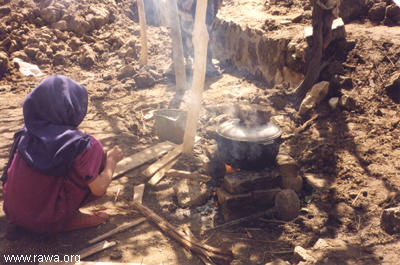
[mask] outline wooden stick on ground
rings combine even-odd
[[[165,174],[167,177],[178,178],[184,178],[202,181],[205,182],[207,182],[211,180],[211,177],[197,172],[192,172],[180,170],[173,169],[169,169]]]
[[[232,252],[213,247],[203,243],[199,240],[193,236],[189,236],[180,231],[174,226],[158,215],[150,209],[143,205],[134,201],[133,200],[132,206],[140,212],[144,216],[155,224],[163,231],[183,245],[187,248],[197,253],[202,254],[209,258],[218,264],[221,263],[228,263],[232,261],[233,257]]]
[[[143,0],[138,0],[137,2],[138,8],[139,18],[141,37],[141,51],[140,58],[139,60],[140,64],[145,65],[147,64],[147,40],[146,23],[146,19]]]
[[[113,241],[109,242],[110,241],[103,241],[96,244],[82,250],[75,254],[80,256],[80,259],[82,259],[109,248],[117,244]]]
[[[169,22],[171,38],[172,39],[173,55],[174,68],[175,72],[176,88],[178,90],[184,90],[186,86],[186,74],[184,62],[184,58],[182,41],[181,30],[179,21],[177,4],[176,0],[168,0],[169,14]]]
[[[205,22],[207,4],[207,0],[198,0],[196,4],[196,11],[193,34],[192,40],[194,45],[194,62],[193,79],[191,91],[191,96],[190,108],[188,113],[184,137],[183,152],[187,154],[191,154],[193,149],[197,127],[198,120],[201,104],[202,95],[204,87],[206,69],[207,51],[207,46],[209,37]]]
[[[147,183],[153,186],[159,183],[166,174],[166,172],[172,168],[178,160],[178,158],[175,158],[166,165],[165,166],[165,167],[161,169],[155,174],[153,176]]]
[[[145,184],[142,184],[134,186],[134,189],[133,200],[139,203],[142,203],[143,197],[145,186]]]
[[[149,166],[143,173],[146,177],[151,177],[158,171],[162,168],[164,167],[170,162],[177,157],[182,153],[182,145],[179,145],[174,149],[162,158]]]
[[[176,145],[170,142],[166,141],[134,154],[121,160],[117,165],[114,173],[113,178],[114,179],[124,174],[129,171],[134,169],[144,164],[149,161],[158,157],[164,154],[175,147]]]
[[[87,242],[90,244],[92,244],[100,241],[116,234],[127,230],[144,222],[145,220],[146,222],[146,218],[138,218],[138,219],[128,222],[118,226],[114,229],[113,229],[106,233],[90,240]]]

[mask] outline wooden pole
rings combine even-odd
[[[186,127],[184,137],[183,152],[187,154],[191,154],[193,149],[197,127],[198,118],[199,116],[205,79],[207,54],[207,48],[209,37],[205,21],[207,4],[207,0],[198,0],[196,4],[196,11],[193,34],[192,35],[192,40],[194,47],[194,62],[193,79],[189,104],[190,108],[187,117]]]
[[[176,0],[168,0],[169,20],[169,24],[172,43],[173,51],[173,58],[175,74],[176,85],[176,89],[179,91],[186,89],[186,74],[184,62],[184,58],[182,40],[181,31],[178,14],[178,9]]]
[[[141,37],[141,51],[140,58],[139,60],[140,64],[145,65],[147,64],[147,40],[146,23],[146,19],[143,0],[139,0],[137,1],[138,7],[139,18]]]

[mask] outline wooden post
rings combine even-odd
[[[143,0],[139,0],[137,1],[138,7],[139,19],[141,35],[141,51],[140,58],[139,60],[140,64],[145,65],[147,64],[147,40],[146,23],[146,19]]]
[[[188,112],[185,133],[184,135],[183,152],[187,154],[193,153],[192,152],[194,144],[201,104],[202,94],[204,87],[206,68],[207,52],[207,48],[209,37],[205,21],[207,4],[207,0],[198,0],[196,4],[196,11],[193,34],[192,35],[192,40],[194,47],[194,62],[193,79],[189,104],[190,108]]]
[[[176,0],[168,0],[169,20],[169,24],[172,43],[173,51],[173,58],[175,74],[176,88],[178,91],[186,89],[186,73],[185,69],[183,49],[181,31],[178,14],[178,9]]]

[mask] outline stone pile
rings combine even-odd
[[[288,154],[281,150],[276,159],[276,165],[257,171],[242,171],[226,174],[223,178],[221,187],[217,189],[217,197],[223,213],[225,221],[227,221],[250,215],[254,213],[274,207],[279,209],[278,218],[285,220],[290,220],[294,218],[298,215],[300,208],[300,202],[297,194],[302,190],[303,180],[299,173],[299,168],[296,161]]]

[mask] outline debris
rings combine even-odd
[[[95,63],[96,61],[96,57],[95,53],[91,47],[85,44],[82,50],[81,55],[79,58],[79,64],[83,67],[88,68],[92,67]]]
[[[317,260],[313,255],[313,254],[312,250],[307,250],[300,246],[296,246],[294,249],[294,254],[301,258],[303,260],[307,262],[311,262],[309,263],[314,264],[318,261]]]
[[[14,58],[13,61],[14,65],[18,65],[19,70],[23,75],[28,76],[32,76],[30,75],[37,76],[42,76],[43,74],[37,65],[30,64],[26,62],[25,63],[22,59],[16,58]]]
[[[165,141],[142,151],[125,158],[118,163],[114,172],[113,179],[117,178],[123,174],[140,166],[147,162],[156,158],[162,155],[177,146],[171,142]]]
[[[201,181],[203,182],[207,182],[211,180],[211,177],[197,172],[192,172],[180,170],[173,169],[169,169],[165,174],[167,177],[178,178],[184,178]]]
[[[133,200],[139,203],[143,203],[142,202],[145,186],[145,184],[142,184],[134,186],[134,191]]]
[[[383,230],[390,234],[399,233],[400,233],[400,207],[391,207],[393,208],[384,209],[384,210],[381,217],[381,226]]]
[[[317,105],[325,98],[328,93],[329,87],[329,82],[325,81],[322,81],[322,82],[315,84],[308,93],[307,93],[300,106],[299,113],[301,115],[305,115]]]
[[[155,224],[163,231],[183,245],[194,252],[202,254],[209,258],[213,261],[217,263],[229,263],[233,260],[233,255],[231,251],[227,251],[204,244],[199,240],[193,236],[188,236],[179,230],[174,226],[158,215],[150,209],[143,205],[134,201],[132,203],[133,207],[139,211],[144,216]]]
[[[183,208],[190,208],[202,205],[210,198],[211,192],[209,188],[203,183],[201,183],[197,180],[193,180],[183,179],[178,182],[174,187],[174,191],[176,195],[179,206]]]
[[[143,70],[141,71],[133,77],[137,86],[138,89],[141,89],[153,87],[155,83],[155,80],[153,76],[148,72]]]
[[[121,232],[125,231],[146,221],[146,218],[142,217],[129,222],[123,224],[118,226],[114,229],[113,229],[108,232],[104,233],[104,234],[92,239],[87,242],[90,244],[92,244],[107,238]]]
[[[283,220],[288,221],[293,219],[298,216],[298,215],[300,211],[300,201],[297,195],[294,191],[290,189],[286,189],[281,191],[276,194],[275,199],[275,208],[277,212],[278,217]]]
[[[356,106],[356,104],[355,100],[351,97],[346,95],[342,95],[339,101],[339,105],[345,109],[349,111],[354,110]]]
[[[372,7],[371,7],[369,11],[368,16],[371,21],[378,22],[382,21],[385,18],[386,4],[385,2],[381,2],[377,3],[374,3]]]
[[[117,79],[120,80],[124,79],[125,78],[133,76],[136,72],[135,68],[131,65],[127,65],[123,67],[120,70],[119,74],[117,75]]]

